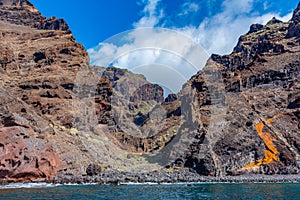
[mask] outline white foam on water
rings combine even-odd
[[[213,182],[182,182],[172,183],[164,182],[160,183],[148,182],[143,183],[133,182],[122,182],[118,184],[121,185],[189,185],[204,184],[216,184]]]
[[[172,183],[164,182],[160,183],[148,182],[143,183],[133,182],[122,182],[118,184],[121,185],[188,185],[186,186],[195,185],[202,185],[202,184],[204,185],[211,184],[209,185],[214,184],[241,184],[244,182],[178,182]],[[109,183],[108,185],[110,185]]]
[[[120,182],[119,185],[157,185],[160,183],[148,182],[142,183],[136,182]]]
[[[11,184],[0,186],[0,189],[19,189],[23,188],[27,189],[34,188],[39,188],[54,187],[59,186],[55,184],[43,183],[14,183],[12,184]]]
[[[70,183],[60,184],[40,183],[12,183],[14,184],[3,185],[1,186],[0,184],[0,190],[3,189],[23,189],[40,188],[46,188],[62,186],[84,186],[93,185],[97,185],[97,183],[92,183],[74,184]]]
[[[84,186],[95,185],[99,185],[96,183],[84,183],[80,184],[74,183],[67,183],[63,184],[59,184],[56,186]]]

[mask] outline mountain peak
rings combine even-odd
[[[100,173],[105,172],[112,181],[124,181],[127,171],[133,180],[145,180],[145,174],[151,173],[153,180],[164,180],[165,171],[169,177],[183,177],[183,180],[194,181],[192,172],[209,176],[239,175],[243,173],[272,174],[300,174],[300,111],[300,78],[299,17],[300,3],[289,23],[283,23],[274,18],[266,25],[255,24],[250,27],[249,33],[241,36],[237,45],[230,55],[212,55],[206,66],[189,80],[178,94],[169,95],[163,102],[163,89],[158,85],[149,83],[143,76],[134,74],[126,70],[112,67],[104,68],[90,67],[88,55],[81,44],[76,43],[64,20],[53,17],[46,19],[28,0],[0,0],[0,169],[0,181],[5,180],[22,182],[37,179],[58,182],[87,182],[102,180]],[[86,176],[99,174],[95,178]]]
[[[278,18],[273,17],[266,25],[271,25],[275,24],[282,23],[282,21],[277,19]]]
[[[297,21],[299,24],[300,20],[300,1],[297,7],[294,11],[293,14],[292,21]]]
[[[33,6],[32,5],[28,0],[0,0],[0,5],[8,5],[12,6],[23,5],[29,5]]]
[[[66,31],[67,33],[71,33],[69,27],[65,21],[65,20],[61,19],[57,19],[54,17],[47,19],[36,9],[34,5],[27,0],[0,0],[0,21],[5,21],[13,24],[27,26],[38,29],[47,30],[57,30]]]
[[[287,38],[295,37],[299,37],[300,35],[300,1],[297,7],[294,11],[293,16],[291,20],[291,22],[289,26],[288,31]]]
[[[20,7],[28,10],[32,12],[38,12],[38,11],[34,6],[32,3],[27,0],[0,0],[0,8],[1,6],[4,7],[2,6],[9,7],[17,7],[21,8]]]

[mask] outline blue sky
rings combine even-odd
[[[139,13],[142,8],[133,0],[86,0],[82,1],[66,0],[30,0],[45,17],[54,16],[65,19],[71,28],[73,33],[78,41],[84,44],[87,49],[97,45],[100,42],[113,35],[128,29],[132,28],[133,22],[139,20]]]
[[[139,21],[145,14],[143,10],[148,1],[136,0],[86,0],[82,1],[66,0],[30,0],[46,17],[55,16],[65,19],[71,28],[73,33],[78,41],[84,44],[87,49],[95,46],[100,42],[116,34],[133,28],[135,23]],[[173,27],[198,26],[205,18],[209,18],[214,16],[222,11],[222,1],[218,0],[163,0],[158,1],[157,10],[162,9],[164,13],[164,17],[159,22],[156,26]],[[268,13],[275,13],[283,16],[292,11],[296,7],[298,0],[269,0],[265,1],[253,1],[253,9],[252,9],[245,15],[262,15]],[[190,5],[196,5],[194,8],[191,6],[189,13],[188,11]],[[242,2],[252,2],[252,1],[240,0]]]
[[[273,16],[284,21],[288,21],[297,5],[299,0],[215,0],[86,0],[82,1],[66,0],[30,0],[45,17],[54,16],[65,19],[69,25],[77,41],[83,44],[89,53],[92,65],[105,66],[113,65],[122,68],[126,68],[136,73],[144,74],[150,82],[161,84],[168,92],[177,93],[188,79],[203,67],[212,53],[223,54],[229,54],[237,42],[240,35],[244,34],[248,31],[251,24],[256,23],[266,24]]]

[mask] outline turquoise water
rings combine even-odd
[[[39,187],[30,185],[31,188],[7,189],[0,189],[0,199],[50,199],[100,199],[112,200],[116,199],[127,200],[125,199],[134,200],[157,200],[164,199],[168,200],[201,199],[229,199],[233,200],[242,199],[255,199],[259,200],[274,199],[300,200],[300,183],[290,183],[288,184],[198,184],[188,185],[184,184],[164,185],[128,185],[112,186],[106,185],[102,186],[98,185],[83,185],[79,186],[71,185],[67,186],[63,185],[59,186],[44,185],[40,189]]]

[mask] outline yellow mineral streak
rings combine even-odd
[[[261,123],[256,124],[256,130],[263,141],[266,147],[266,148],[264,151],[265,154],[263,159],[258,160],[247,165],[242,169],[248,169],[256,167],[258,167],[263,164],[268,164],[278,160],[277,154],[278,156],[278,151],[274,145],[273,142],[275,139],[276,138],[273,138],[269,132],[263,132],[263,129],[265,125],[263,122],[259,122]],[[280,114],[276,115],[272,118],[267,119],[267,124],[269,124],[273,123],[276,118],[280,117]]]

